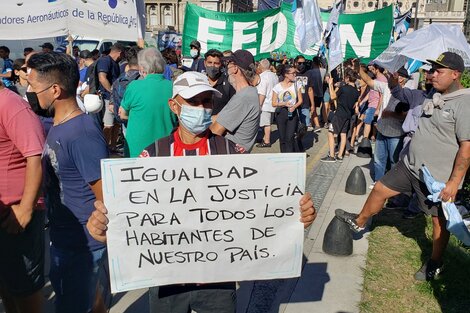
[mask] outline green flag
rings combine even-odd
[[[295,34],[295,26],[291,10],[291,5],[283,4],[280,8],[248,13],[225,13],[208,10],[193,4],[188,3],[186,8],[183,37],[183,55],[189,55],[189,43],[196,38],[201,44],[201,52],[205,53],[208,49],[229,50],[235,51],[239,49],[249,50],[255,57],[255,59],[269,58],[273,51],[286,53],[288,57],[294,57],[300,54],[307,56],[317,55],[318,46],[311,47],[304,51],[300,51],[300,44]],[[393,24],[393,6],[389,6],[383,9],[361,14],[343,14],[339,16],[340,33],[343,51],[345,59],[361,57],[364,63],[372,60],[388,47]],[[328,19],[328,13],[321,13],[322,19],[325,24]]]

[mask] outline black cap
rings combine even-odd
[[[84,51],[80,51],[79,56],[79,57],[83,59],[87,59],[92,58],[92,55],[90,51],[88,50],[82,50]]]
[[[25,47],[23,51],[25,52],[23,53],[28,53],[34,51],[34,49],[30,47],[26,47],[26,49]]]
[[[224,59],[228,62],[232,62],[234,63],[241,68],[245,70],[246,70],[250,69],[250,65],[255,63],[253,55],[248,51],[246,50],[237,50],[230,56]]]
[[[427,60],[427,62],[431,63],[433,66],[436,65],[440,67],[446,68],[459,71],[459,72],[463,72],[465,69],[464,62],[461,56],[455,53],[451,52],[444,52],[435,60]]]
[[[398,75],[407,79],[411,78],[410,77],[410,75],[408,73],[407,69],[406,69],[403,67],[401,67],[397,72]]]
[[[40,45],[41,48],[45,48],[48,49],[53,50],[54,48],[52,44],[48,42],[47,42],[42,45]]]
[[[195,48],[199,50],[201,49],[201,44],[198,42],[200,41],[194,40],[190,43],[190,48],[194,47]]]

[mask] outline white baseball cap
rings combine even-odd
[[[201,73],[192,71],[189,71],[182,74],[177,77],[173,84],[173,98],[178,95],[185,99],[189,99],[203,92],[209,91],[213,92],[215,96],[220,97],[221,93],[217,90],[212,87],[209,82],[207,76]]]

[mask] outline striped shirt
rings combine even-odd
[[[212,134],[210,131],[206,131],[205,137],[193,144],[186,144],[182,142],[177,127],[170,136],[162,138],[159,140],[153,143],[143,150],[139,156],[140,157],[169,156],[185,156],[208,155],[230,154],[243,153],[234,143],[228,140],[223,137]]]

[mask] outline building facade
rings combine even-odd
[[[433,23],[457,24],[463,27],[464,22],[467,14],[468,6],[465,4],[470,0],[401,0],[397,1],[391,0],[345,0],[345,13],[362,13],[371,11],[385,7],[393,4],[398,3],[402,14],[412,9],[412,21],[410,27],[413,29],[416,3],[418,3],[418,13],[417,11],[418,28]],[[326,9],[331,7],[333,3],[333,0],[319,0],[320,7]]]
[[[183,32],[184,20],[184,15],[187,1],[175,0],[145,0],[145,4],[147,19],[147,31],[157,33],[160,31],[173,30],[179,33]],[[249,12],[253,11],[253,4],[252,0],[196,0],[198,1],[191,2],[204,8],[221,12]]]

